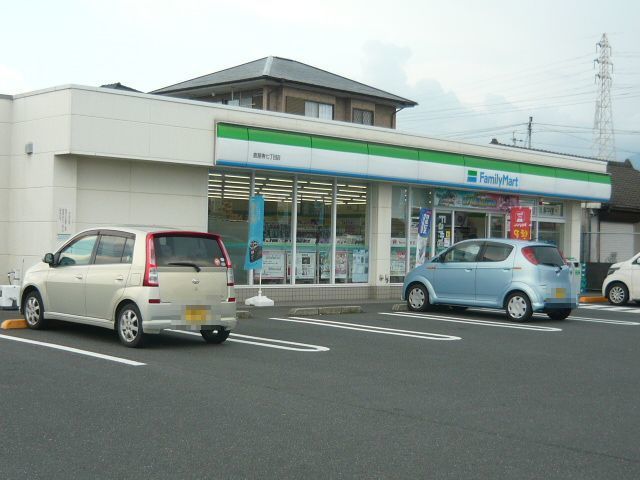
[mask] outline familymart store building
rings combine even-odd
[[[514,207],[530,207],[532,238],[557,245],[569,256],[579,256],[581,202],[599,202],[610,198],[610,183],[599,162],[478,146],[421,139],[408,146],[404,134],[384,132],[394,143],[383,142],[380,133],[363,129],[365,140],[322,134],[296,132],[219,122],[216,126],[215,166],[209,176],[209,230],[223,232],[234,262],[241,266],[246,248],[248,200],[251,195],[262,195],[265,200],[265,216],[262,283],[270,286],[268,295],[278,298],[355,298],[368,297],[397,298],[405,273],[426,258],[430,258],[461,240],[487,237],[504,238],[509,235],[509,212]],[[430,215],[425,240],[418,235],[419,214],[426,208]],[[257,273],[236,271],[237,282],[251,285],[258,282]]]
[[[0,271],[21,273],[81,229],[120,224],[155,225],[220,233],[228,246],[234,266],[239,301],[256,294],[257,275],[243,270],[248,231],[249,197],[262,194],[265,201],[265,214],[262,281],[267,295],[277,301],[372,298],[398,298],[403,277],[416,263],[416,256],[427,259],[457,241],[468,238],[505,237],[509,231],[509,211],[515,207],[531,207],[533,237],[559,245],[567,256],[579,257],[581,203],[608,201],[611,189],[604,162],[487,145],[482,146],[432,139],[385,129],[174,98],[84,86],[68,85],[12,96],[0,96],[0,204],[10,206],[0,211]],[[421,209],[431,213],[426,237],[417,237]]]

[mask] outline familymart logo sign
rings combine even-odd
[[[517,189],[521,187],[521,180],[520,176],[502,172],[478,169],[467,169],[467,183],[484,185],[496,188]]]

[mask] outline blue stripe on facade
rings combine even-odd
[[[216,165],[228,166],[233,167],[277,171],[295,173],[302,173],[344,177],[368,180],[377,180],[406,183],[418,185],[438,186],[469,189],[471,190],[490,191],[504,194],[519,195],[532,195],[585,201],[608,202],[610,198],[589,197],[566,195],[559,195],[546,192],[542,192],[523,190],[504,190],[496,188],[444,182],[415,180],[409,180],[403,177],[392,177],[369,175],[364,175],[324,170],[289,167],[270,166],[261,164],[245,163],[240,164],[236,162],[223,160],[217,160]]]

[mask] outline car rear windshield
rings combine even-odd
[[[226,266],[225,258],[221,248],[216,238],[205,236],[171,235],[154,236],[154,244],[157,266],[179,266],[180,263],[194,264],[200,267],[213,267]]]
[[[530,247],[539,263],[545,265],[561,266],[564,264],[564,260],[562,256],[557,247],[553,246],[533,246]]]

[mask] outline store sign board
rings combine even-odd
[[[500,211],[508,211],[511,207],[519,205],[519,196],[504,195],[491,193],[478,192],[460,191],[448,189],[437,189],[434,196],[434,205],[437,207],[454,208],[477,209]]]
[[[316,135],[218,123],[215,150],[215,164],[315,174],[338,175],[346,174],[353,177],[374,180],[400,180],[416,184],[504,192],[516,192],[523,195],[544,195],[593,201],[606,201],[610,199],[611,186],[608,174],[578,170],[572,165],[561,166],[537,165],[533,169],[530,163],[465,155],[464,153],[440,152],[404,146],[382,145],[376,143]]]
[[[504,190],[519,190],[522,186],[522,177],[518,174],[499,171],[474,168],[474,169],[466,169],[466,183],[471,185]]]
[[[510,238],[522,240],[531,240],[531,233],[532,227],[531,214],[532,210],[531,207],[513,207],[510,212]]]

